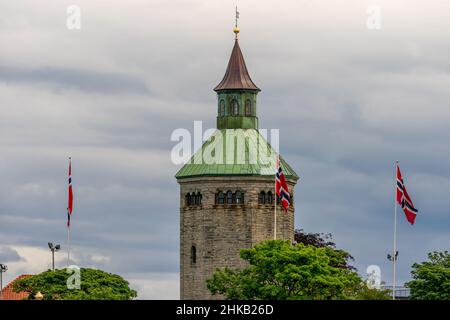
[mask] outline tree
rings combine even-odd
[[[348,254],[344,251],[335,249],[328,246],[318,247],[301,243],[293,245],[286,241],[280,240],[267,240],[250,249],[242,249],[240,253],[241,258],[249,262],[249,268],[233,270],[226,268],[215,272],[212,278],[207,280],[207,287],[214,294],[222,294],[228,299],[267,299],[271,300],[338,299],[356,299],[358,288],[363,282],[355,271],[344,268]]]
[[[371,288],[367,286],[366,282],[361,282],[354,290],[355,294],[354,298],[358,300],[390,300],[392,299],[391,292],[390,290]]]
[[[308,246],[309,245],[319,248],[327,247],[333,249],[338,255],[342,256],[343,260],[339,260],[340,264],[334,266],[351,270],[356,271],[356,268],[350,265],[349,262],[354,260],[353,256],[344,250],[336,249],[336,245],[333,241],[331,233],[326,234],[322,233],[307,233],[302,230],[304,229],[296,229],[294,235],[294,239],[296,243],[301,243]]]
[[[413,264],[411,274],[414,279],[404,284],[411,289],[411,293],[410,298],[417,300],[450,300],[450,255],[447,251],[441,252],[434,251],[427,254],[429,261]]]
[[[296,229],[294,235],[294,239],[296,243],[302,243],[305,245],[311,245],[317,247],[328,247],[335,248],[336,246],[334,242],[332,241],[332,237],[331,233],[326,234],[322,233],[307,233],[302,229]]]
[[[129,287],[129,283],[120,276],[95,269],[85,268],[80,268],[80,289],[68,289],[67,281],[71,274],[67,273],[66,269],[61,269],[53,271],[49,270],[40,274],[19,280],[15,284],[13,289],[17,292],[24,291],[29,292],[28,299],[34,299],[35,294],[40,291],[43,295],[45,300],[128,300],[136,297],[137,293]]]

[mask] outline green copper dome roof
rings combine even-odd
[[[251,176],[274,176],[276,169],[276,159],[277,155],[274,150],[258,130],[252,129],[246,129],[228,130],[224,129],[215,131],[213,135],[202,146],[193,156],[177,173],[175,177],[178,179],[201,176],[228,176],[232,175]],[[286,178],[298,180],[298,176],[280,155],[280,164]]]

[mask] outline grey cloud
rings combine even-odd
[[[19,255],[17,251],[9,247],[2,245],[0,245],[0,262],[3,263],[14,262],[21,261],[23,258]]]
[[[88,93],[118,94],[127,93],[141,94],[146,95],[150,94],[150,90],[144,80],[138,77],[129,75],[109,72],[91,71],[86,70],[56,67],[51,66],[32,69],[28,68],[0,66],[0,81],[7,83],[23,83],[31,85],[44,84],[50,84],[58,89],[76,89]]]

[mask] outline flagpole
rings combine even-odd
[[[277,238],[276,232],[277,230],[277,216],[276,212],[277,206],[277,192],[276,188],[277,180],[278,166],[279,160],[279,156],[277,153],[276,161],[276,165],[275,182],[275,188],[274,199],[275,203],[274,212],[274,240],[278,239]]]
[[[396,266],[397,254],[396,256],[397,248],[397,177],[398,165],[398,161],[396,161],[395,164],[395,175],[394,196],[394,225],[393,246],[393,253],[392,257],[393,263],[393,278],[392,295],[392,299],[395,300],[396,280]]]
[[[72,206],[71,205],[71,183],[72,185],[71,176],[71,157],[69,157],[69,197],[67,211],[67,258],[67,267],[71,266],[70,265],[70,222]]]
[[[67,268],[70,264],[70,225],[68,225],[67,242],[67,249],[68,247],[67,256]]]

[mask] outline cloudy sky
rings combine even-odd
[[[0,260],[9,266],[5,283],[22,273],[38,273],[51,266],[51,256],[46,243],[52,241],[66,247],[67,158],[72,155],[75,200],[72,234],[73,258],[78,265],[95,267],[123,275],[143,298],[179,298],[179,231],[178,186],[173,176],[179,167],[171,163],[171,132],[177,128],[193,129],[193,120],[203,120],[205,129],[215,125],[216,98],[212,88],[222,79],[233,43],[234,1],[204,0],[57,1],[7,0],[0,3]],[[385,256],[392,248],[393,214],[393,162],[399,159],[409,192],[420,212],[413,227],[398,213],[399,282],[408,281],[411,263],[424,260],[428,251],[449,249],[450,239],[450,104],[450,3],[446,0],[298,0],[260,1],[240,0],[240,44],[253,80],[262,89],[257,102],[261,128],[280,128],[280,149],[285,158],[301,177],[296,190],[296,226],[310,232],[331,232],[338,245],[352,253],[361,276],[369,265],[380,265],[384,282],[391,283],[391,267]],[[77,4],[81,10],[81,30],[69,30],[66,26],[67,6]],[[367,28],[368,5],[377,5],[381,10],[381,29]],[[57,254],[57,268],[65,265],[65,251]]]

